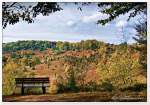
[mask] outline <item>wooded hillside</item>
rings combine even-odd
[[[14,78],[19,77],[50,77],[52,83],[51,86],[50,92],[58,93],[72,91],[74,92],[79,91],[146,91],[146,70],[141,62],[141,57],[143,56],[138,49],[142,46],[136,43],[131,45],[125,44],[115,45],[102,42],[95,40],[88,40],[74,43],[66,42],[35,41],[22,41],[7,43],[3,44],[3,95],[13,94],[16,90],[15,89],[15,82]],[[27,93],[32,90],[26,90]],[[37,90],[37,92],[41,90]]]

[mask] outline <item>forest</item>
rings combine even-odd
[[[137,43],[130,45],[124,43],[116,45],[102,42],[95,40],[89,40],[78,42],[71,43],[69,42],[65,42],[57,41],[59,42],[41,41],[31,41],[22,41],[7,43],[3,43],[3,94],[6,95],[14,94],[20,91],[15,89],[15,83],[14,79],[17,77],[38,77],[47,76],[56,82],[54,85],[52,80],[51,88],[49,90],[50,93],[76,92],[83,91],[89,92],[90,91],[106,91],[110,92],[114,91],[116,92],[133,91],[137,92],[144,91],[146,92],[147,87],[146,82],[146,72],[147,74],[146,66],[147,64],[146,59],[142,59],[144,55],[141,55],[141,50],[138,50],[144,47]],[[28,89],[25,91],[30,93],[33,89]],[[42,91],[39,89],[34,89],[34,91],[38,92]]]

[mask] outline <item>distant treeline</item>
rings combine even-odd
[[[101,44],[103,44],[105,43],[100,41],[94,40],[89,40],[83,41],[83,40],[79,42],[74,43],[66,42],[56,41],[58,42],[46,41],[37,41],[34,40],[30,41],[19,41],[15,42],[3,43],[3,50],[4,52],[8,52],[22,50],[38,50],[42,51],[48,49],[46,48],[51,48],[55,50],[65,50],[63,51],[72,50],[81,50],[85,49],[86,50],[90,49],[93,50],[99,48]]]

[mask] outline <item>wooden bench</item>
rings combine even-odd
[[[41,87],[44,95],[46,92],[46,87],[49,87],[49,78],[45,77],[47,78],[15,78],[16,84],[17,87],[21,87],[21,93],[24,94],[24,88],[26,87],[30,88],[31,87]]]

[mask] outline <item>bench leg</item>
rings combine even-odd
[[[46,92],[46,88],[44,87],[42,87],[43,94],[47,93]]]
[[[21,87],[21,94],[24,95],[24,87]]]

